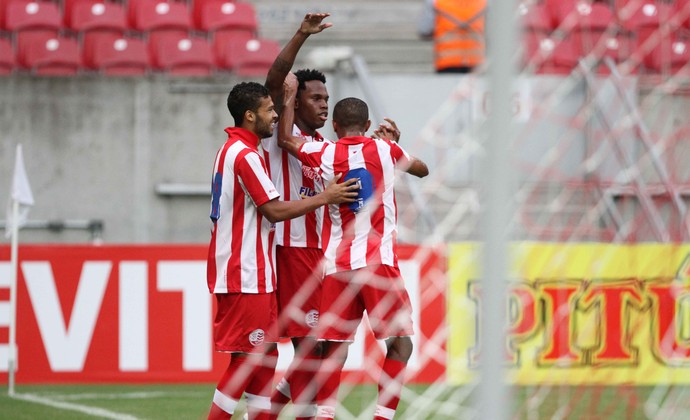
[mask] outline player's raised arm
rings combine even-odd
[[[297,157],[300,146],[305,143],[304,139],[293,136],[293,127],[295,112],[295,103],[298,86],[298,82],[296,77],[293,73],[289,73],[284,80],[284,98],[283,111],[277,127],[278,133],[277,137],[279,146],[287,151],[292,155]]]
[[[332,26],[332,23],[324,23],[323,20],[329,16],[329,13],[308,13],[304,18],[295,34],[285,46],[276,58],[268,72],[265,85],[268,89],[273,100],[276,105],[278,114],[281,114],[283,101],[283,81],[292,68],[299,50],[310,35],[322,32],[325,29]]]
[[[300,200],[286,201],[282,201],[277,198],[265,203],[258,208],[261,213],[272,223],[278,222],[294,218],[303,215],[327,204],[338,204],[354,202],[358,195],[357,191],[359,187],[356,179],[350,179],[341,183],[337,183],[342,174],[338,174],[322,193],[306,198]]]

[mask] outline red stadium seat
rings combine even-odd
[[[217,56],[222,54],[228,41],[234,38],[238,38],[247,39],[255,37],[257,32],[257,23],[256,12],[253,6],[247,3],[235,2],[231,2],[224,0],[210,0],[202,4],[197,27],[202,30],[209,33],[209,37],[213,45],[214,54]]]
[[[548,13],[544,5],[540,3],[521,3],[518,7],[518,11],[523,31],[528,30],[536,32],[541,32],[548,35],[554,28],[551,23]]]
[[[103,3],[105,0],[60,0],[59,2],[62,6],[62,11],[64,26],[71,27],[72,22],[71,21],[74,12],[75,6],[83,4],[90,4]]]
[[[152,63],[154,68],[167,74],[179,76],[211,76],[215,67],[211,47],[205,38],[193,37],[177,39],[171,37],[160,39],[152,51]]]
[[[6,29],[6,23],[5,19],[6,9],[8,4],[14,0],[0,0],[0,31]],[[31,0],[26,0],[27,3]]]
[[[134,28],[144,33],[148,39],[150,50],[152,54],[158,48],[157,45],[161,40],[168,38],[176,40],[186,37],[192,27],[191,22],[191,17],[186,3],[178,2],[167,2],[164,0],[139,0],[136,4],[134,23]]]
[[[19,54],[18,59],[22,63],[24,51],[28,51],[27,44],[34,44],[44,42],[57,36],[62,24],[62,18],[57,4],[45,2],[27,2],[23,0],[13,0],[7,5],[6,14],[6,28],[13,32],[16,47]]]
[[[617,33],[617,27],[613,11],[606,5],[602,3],[595,3],[589,4],[585,2],[581,2],[576,5],[575,15],[576,19],[572,32],[574,38],[574,45],[579,54],[583,56],[592,53],[596,56],[601,56],[604,49],[604,45],[599,43],[605,33]]]
[[[102,37],[109,34],[111,41],[122,37],[128,28],[125,10],[123,6],[117,3],[97,3],[83,2],[75,5],[72,11],[71,23],[70,27],[80,35],[83,51],[91,50],[95,38]]]
[[[78,32],[83,32],[99,30],[116,31],[121,33],[128,29],[125,9],[120,3],[100,2],[93,3],[87,2],[82,2],[74,5],[70,21],[70,28]]]
[[[652,0],[640,0],[635,2],[631,1],[618,11],[618,17],[622,28],[626,34],[634,40],[635,51],[633,60],[639,63],[644,63],[656,48],[668,49],[671,41],[670,36],[672,32],[671,28],[667,26],[674,12],[672,7],[668,4]]]
[[[672,74],[676,74],[682,71],[685,75],[690,74],[690,68],[687,67],[690,65],[690,42],[677,38],[668,43],[664,43],[662,48],[657,48],[645,59],[645,65],[654,72],[666,75]]]
[[[206,0],[195,5],[195,25],[197,28],[207,32],[212,32],[220,30],[243,31],[255,36],[258,27],[255,7],[248,3],[225,0]]]
[[[6,39],[0,39],[0,75],[8,75],[13,73],[15,66],[15,54],[14,49],[10,40]]]
[[[655,47],[662,36],[659,32],[660,27],[672,17],[674,12],[671,6],[665,3],[651,0],[641,0],[634,2],[630,2],[618,11],[618,18],[623,29],[636,37],[638,46],[644,44],[649,38],[653,36],[650,47]]]
[[[603,60],[608,57],[619,69],[623,74],[634,74],[638,72],[639,68],[639,64],[629,60],[634,46],[629,36],[605,34],[601,41],[605,48],[602,55],[602,59],[598,64],[596,68],[597,72],[601,74],[609,74],[612,72]]]
[[[675,10],[676,14],[681,23],[686,29],[690,27],[690,0],[675,0]]]
[[[520,17],[522,33],[523,53],[522,58],[523,64],[527,64],[534,59],[542,41],[548,39],[552,30],[550,20],[547,15],[545,7],[541,4],[533,4],[523,3],[518,6],[518,12]]]
[[[85,50],[84,60],[87,67],[108,76],[139,76],[147,74],[151,67],[150,58],[147,46],[144,41],[138,38],[130,37],[124,37],[115,39],[105,36],[100,38],[95,38],[92,46],[92,50],[87,52]]]
[[[550,25],[554,28],[560,27],[568,16],[573,11],[578,0],[544,0],[543,3]]]
[[[47,2],[28,2],[24,0],[12,0],[7,4],[6,11],[6,23],[5,27],[10,31],[41,30],[51,30],[56,31],[62,26],[62,17],[57,3]]]
[[[538,45],[528,45],[528,49],[526,53],[528,67],[535,73],[540,74],[569,74],[577,67],[579,58],[571,38],[566,38],[560,41],[551,37],[540,39]]]
[[[61,76],[76,75],[79,71],[81,67],[81,57],[78,43],[76,39],[65,37],[56,37],[45,41],[37,40],[26,44],[22,47],[25,51],[20,51],[20,65],[26,69],[30,70],[33,74],[49,76]]]
[[[174,1],[156,0],[139,0],[132,3],[133,23],[133,28],[140,31],[145,32],[160,30],[177,30],[188,31],[191,27],[191,18],[186,3]]]
[[[217,57],[220,68],[233,71],[240,76],[265,76],[279,53],[281,48],[278,42],[273,40],[258,38],[234,38],[229,40],[221,56]]]

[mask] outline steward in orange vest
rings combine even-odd
[[[485,26],[486,0],[436,0],[429,2],[428,7],[433,6],[434,20],[433,32],[435,60],[435,67],[437,72],[468,72],[485,61]],[[431,35],[429,28],[425,31],[420,20],[420,35]]]

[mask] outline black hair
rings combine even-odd
[[[333,109],[333,120],[341,127],[346,129],[355,128],[363,131],[369,118],[368,105],[360,99],[351,97],[340,100]]]
[[[309,81],[320,81],[326,85],[326,78],[324,74],[317,70],[313,69],[301,69],[297,71],[296,70],[295,75],[298,81],[298,93],[306,88],[305,83]]]
[[[260,106],[262,98],[270,96],[268,89],[262,84],[255,82],[241,82],[233,87],[228,96],[227,101],[227,107],[235,122],[235,126],[241,126],[243,122],[245,111],[251,111],[256,112]]]

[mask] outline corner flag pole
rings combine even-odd
[[[14,396],[15,375],[17,368],[18,355],[16,341],[17,292],[18,274],[18,235],[20,227],[25,222],[29,207],[33,205],[34,201],[23,160],[21,144],[17,144],[15,164],[7,213],[8,222],[6,235],[11,235],[10,293],[8,360],[8,396]]]
[[[17,293],[18,271],[18,237],[19,225],[18,221],[19,213],[19,200],[14,197],[12,204],[12,214],[11,249],[10,280],[10,304],[9,323],[8,364],[8,395],[12,397],[15,393],[14,384],[15,386],[15,375],[17,358],[16,339],[16,311]]]

